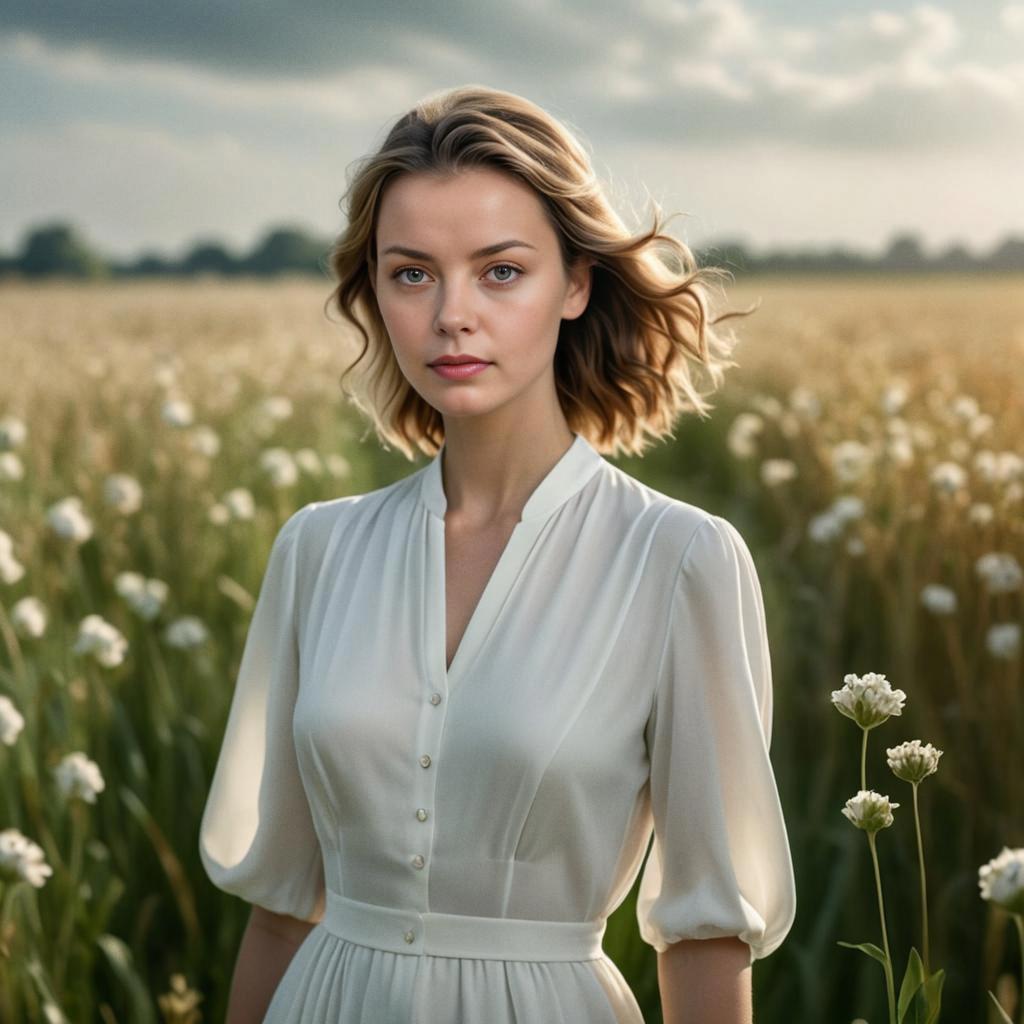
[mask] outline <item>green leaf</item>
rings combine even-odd
[[[923,998],[915,998],[925,981],[923,964],[916,949],[912,947],[909,956],[905,974],[901,984],[898,1000],[898,1012],[897,1019],[902,1024],[905,1020],[909,1020],[910,1024],[924,1024],[927,1011]],[[913,1010],[910,1018],[906,1015]]]
[[[127,994],[131,1011],[129,1015],[130,1020],[139,1024],[156,1024],[156,1019],[147,986],[135,969],[129,948],[121,939],[111,934],[106,934],[98,937],[97,942]]]
[[[925,1020],[925,1024],[934,1024],[938,1021],[941,1004],[941,992],[945,976],[945,969],[940,969],[931,975],[926,981],[922,989],[928,1008],[928,1013]]]
[[[852,944],[850,943],[839,941],[838,945],[848,948],[857,949],[862,951],[876,960],[885,967],[888,965],[887,958],[883,950],[871,943]]]
[[[1014,1024],[1014,1023],[999,1003],[993,993],[989,989],[988,993],[996,1007],[997,1010],[1005,1024]]]

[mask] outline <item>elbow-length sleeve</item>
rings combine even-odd
[[[752,557],[741,535],[727,520],[710,514],[691,537],[674,584],[669,624],[647,733],[654,837],[638,891],[637,915],[641,938],[660,952],[679,940],[735,936],[749,944],[752,962],[778,949],[791,928],[796,912],[795,881],[786,827],[769,754],[772,724],[772,678],[762,593]]]
[[[275,536],[247,634],[222,744],[200,826],[200,854],[205,871],[216,887],[267,909],[309,921],[321,918],[325,895],[322,856],[297,761],[292,732],[293,714],[298,687],[298,641],[296,627],[297,548],[304,514],[312,505],[294,512]]]

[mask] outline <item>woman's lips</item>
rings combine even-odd
[[[446,379],[453,380],[459,380],[473,376],[481,372],[493,364],[486,362],[467,362],[463,363],[435,364],[431,367],[440,375]]]

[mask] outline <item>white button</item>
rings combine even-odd
[[[416,812],[416,816],[418,820],[422,822],[427,820],[428,816],[427,810],[423,808],[419,808]]]
[[[414,868],[420,869],[425,865],[425,861],[422,855],[417,854],[413,857],[412,861]]]
[[[435,692],[431,694],[430,700],[431,704],[435,705],[435,706],[441,703],[442,698],[441,693]]]
[[[431,759],[429,755],[425,754],[420,757],[419,762],[423,768],[428,768],[431,763]]]
[[[411,943],[415,940],[415,935],[413,931],[409,930],[404,933],[404,939],[406,943]]]

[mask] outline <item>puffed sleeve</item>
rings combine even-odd
[[[772,677],[762,593],[753,560],[741,535],[727,520],[709,514],[689,541],[676,579],[665,645],[647,732],[654,837],[638,891],[637,914],[641,938],[660,952],[678,940],[737,936],[750,946],[751,961],[765,957],[780,946],[793,924],[796,908],[795,883],[787,833],[769,753],[772,724]]]
[[[269,910],[307,920],[319,920],[323,912],[324,890],[322,857],[297,762],[292,733],[292,720],[298,685],[298,645],[296,629],[297,549],[304,515],[313,506],[307,505],[295,512],[280,529],[274,540],[248,630],[224,735],[200,827],[200,855],[209,879],[219,888]]]

